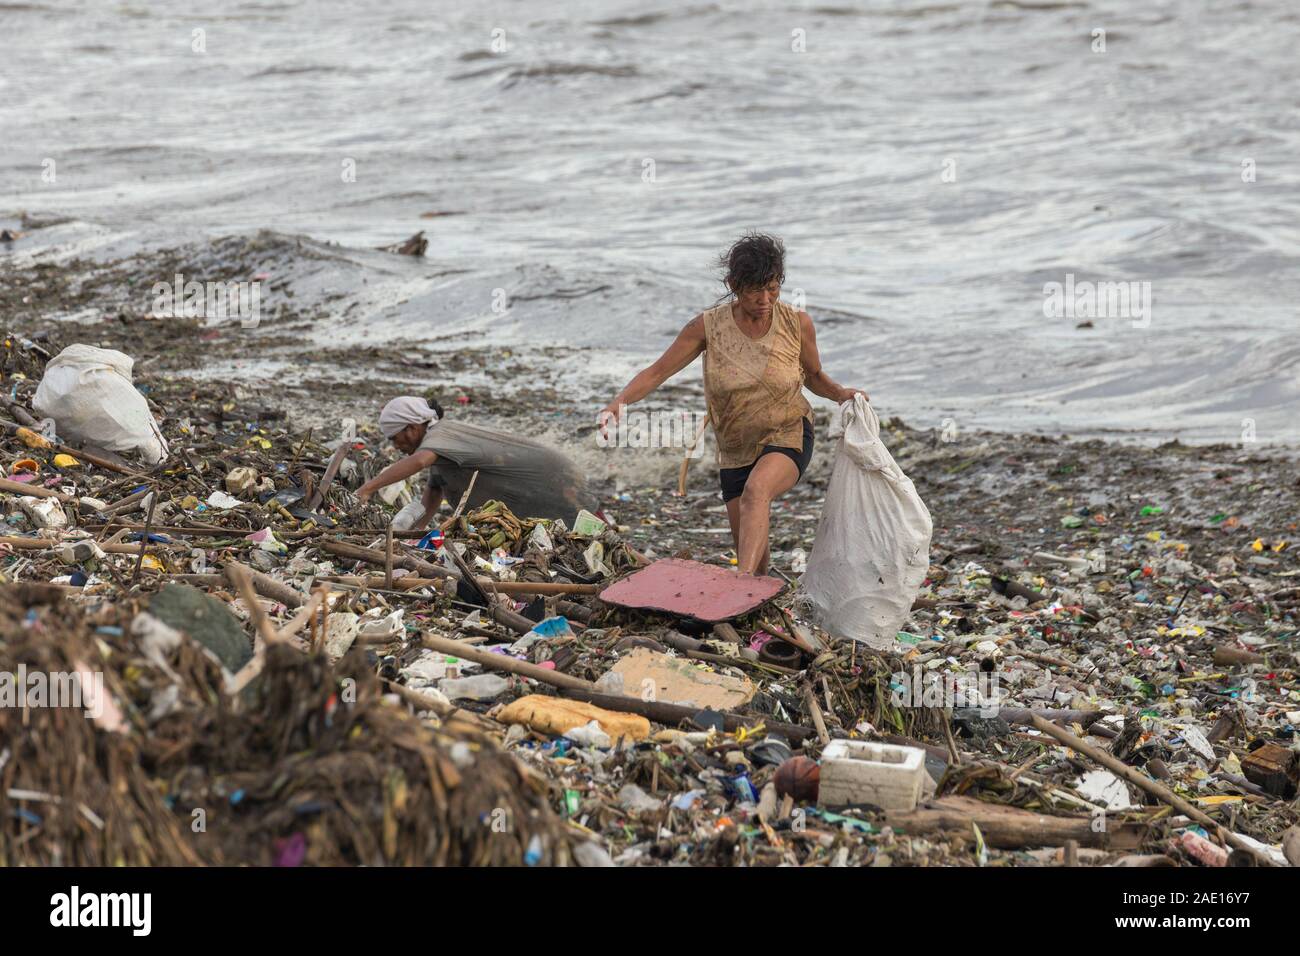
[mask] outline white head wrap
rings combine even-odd
[[[422,424],[438,421],[438,414],[422,397],[402,396],[390,400],[384,407],[379,417],[379,427],[385,437],[392,438],[405,427],[412,424]]]

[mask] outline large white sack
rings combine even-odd
[[[801,585],[812,604],[817,622],[832,636],[861,641],[881,650],[891,646],[907,617],[928,569],[932,519],[910,479],[902,472],[879,438],[879,417],[860,394],[839,408],[839,424],[843,428],[815,541]]]
[[[64,349],[48,363],[33,400],[33,406],[38,414],[54,419],[60,440],[88,443],[114,452],[138,452],[148,464],[156,464],[167,456],[168,446],[142,395],[132,384],[133,359],[118,351],[75,344]]]

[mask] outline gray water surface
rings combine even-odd
[[[0,4],[0,215],[9,226],[20,211],[72,220],[0,251],[0,256],[114,254],[264,229],[339,245],[340,269],[324,280],[304,263],[305,294],[327,294],[336,317],[321,322],[322,341],[486,333],[492,340],[587,345],[597,351],[578,376],[603,393],[665,346],[684,322],[718,297],[714,257],[745,228],[779,233],[789,248],[786,298],[807,303],[831,375],[870,392],[879,410],[918,424],[1100,433],[1124,429],[1194,440],[1300,442],[1300,123],[1299,8],[1288,0],[1231,3],[888,0],[868,3],[418,2],[103,3],[44,0]],[[1044,283],[1075,280],[1150,283],[1149,316],[1080,319],[1044,316]],[[424,262],[366,252],[421,229],[431,242]]]

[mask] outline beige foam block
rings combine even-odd
[[[529,695],[514,701],[500,709],[493,716],[502,723],[522,724],[541,732],[560,734],[595,720],[606,733],[616,740],[620,737],[639,741],[649,737],[651,725],[647,719],[638,715],[613,712],[584,702],[541,695]]]
[[[611,671],[623,676],[625,693],[645,699],[722,710],[729,710],[747,703],[754,695],[756,688],[749,679],[727,675],[707,670],[684,658],[676,658],[645,648],[638,648],[621,658]]]

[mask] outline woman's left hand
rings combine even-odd
[[[839,402],[842,404],[844,402],[853,401],[857,395],[861,395],[866,401],[870,400],[866,392],[858,389],[848,388],[844,388]]]

